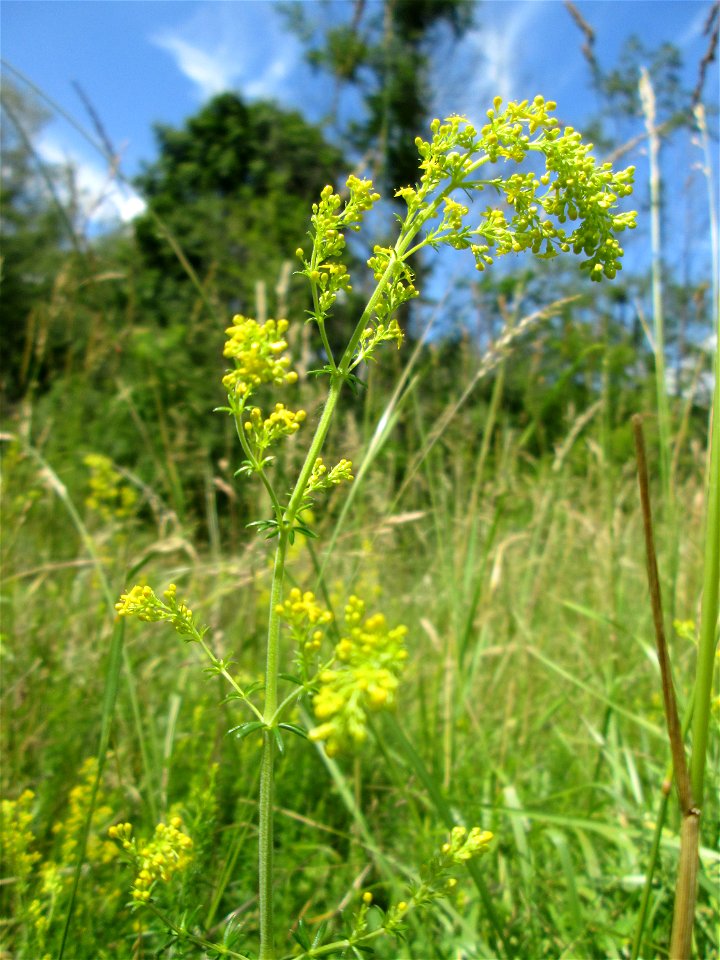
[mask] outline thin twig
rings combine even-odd
[[[693,806],[689,775],[680,724],[663,621],[662,604],[652,521],[647,464],[642,419],[638,413],[631,418],[635,442],[641,505],[645,538],[648,580],[662,684],[664,707],[680,803],[683,814],[687,815]]]
[[[649,487],[642,419],[637,413],[632,419],[638,469],[638,477],[646,547],[648,579],[661,675],[665,713],[682,816],[679,863],[676,884],[671,940],[669,954],[671,960],[686,960],[690,957],[697,891],[699,828],[700,810],[695,807],[686,759],[671,672],[671,668],[663,622],[662,606],[652,522]]]

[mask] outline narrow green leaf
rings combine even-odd
[[[303,686],[303,682],[301,679],[294,675],[282,672],[278,672],[278,678],[294,684],[298,686]]]
[[[306,740],[308,739],[308,735],[306,730],[299,726],[295,724],[283,722],[278,725],[280,729],[287,730]]]
[[[232,728],[228,730],[227,735],[234,734],[237,739],[241,740],[256,731],[265,727],[265,724],[261,721],[249,721]]]

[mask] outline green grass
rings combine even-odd
[[[374,460],[359,477],[350,514],[329,511],[326,533],[340,519],[322,584],[332,605],[340,606],[351,589],[381,600],[388,618],[408,623],[410,658],[397,717],[378,723],[362,757],[332,761],[293,738],[278,766],[277,883],[280,950],[292,954],[294,942],[285,934],[300,916],[311,932],[324,918],[341,930],[339,910],[356,908],[361,890],[371,890],[380,907],[397,901],[444,838],[449,818],[493,830],[494,848],[438,907],[408,919],[407,944],[378,940],[379,958],[627,956],[632,942],[669,754],[659,694],[633,466],[609,463],[596,439],[600,424],[568,422],[564,454],[535,460],[499,406],[496,429],[484,441],[469,430],[466,412],[458,409],[432,447],[433,414],[425,409],[422,385],[411,378],[397,406],[404,437],[374,431],[382,406],[344,424],[346,456],[372,450]],[[248,682],[260,678],[270,570],[266,543],[235,533],[210,477],[206,516],[195,527],[212,531],[205,548],[191,549],[191,530],[144,505],[136,519],[110,523],[83,505],[85,478],[71,454],[50,466],[69,483],[67,495],[38,460],[14,443],[4,445],[3,776],[6,797],[33,789],[33,848],[41,855],[25,885],[10,875],[2,887],[4,950],[17,958],[57,954],[69,910],[75,860],[61,860],[63,842],[75,831],[77,853],[83,825],[82,810],[68,823],[80,765],[98,752],[101,730],[109,720],[108,672],[120,682],[104,772],[68,935],[65,957],[204,956],[200,946],[169,947],[163,924],[125,909],[131,876],[120,860],[103,860],[108,825],[130,819],[138,834],[149,836],[158,820],[178,809],[195,842],[196,864],[168,890],[174,916],[213,941],[231,916],[251,942],[256,933],[256,789],[260,746],[252,736],[239,743],[224,732],[239,721],[232,703],[218,706],[226,691],[204,676],[197,653],[165,629],[128,624],[121,671],[107,600],[129,585],[129,557],[144,558],[140,575],[155,583],[176,582],[211,631],[215,647]],[[681,619],[695,619],[702,578],[702,470],[691,470],[679,479],[674,495],[684,524],[676,531],[657,530],[661,579],[678,541],[679,563],[674,606]],[[699,957],[717,954],[718,743],[710,739],[696,945]],[[669,938],[680,822],[671,798],[640,956],[664,956]],[[689,641],[673,637],[671,654],[682,712],[692,685],[695,651]],[[311,587],[324,560],[296,544],[290,571],[299,584]],[[26,909],[37,897],[50,921],[39,940]],[[54,894],[41,889],[50,861],[60,867]],[[394,505],[390,477],[404,498]],[[405,450],[426,450],[418,463]]]

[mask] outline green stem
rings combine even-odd
[[[181,940],[185,940],[195,944],[201,947],[206,951],[210,951],[220,956],[233,958],[233,960],[251,960],[247,956],[234,951],[226,947],[222,944],[215,943],[193,934],[183,928],[178,926],[151,902],[146,904],[146,908],[150,910]]]
[[[253,466],[254,471],[258,474],[270,498],[275,516],[276,520],[279,521],[282,515],[282,509],[274,489],[267,476],[261,463],[254,455],[248,442],[242,422],[242,415],[244,411],[244,405],[238,411],[233,404],[233,415],[236,427],[237,434],[244,452],[250,462]],[[233,399],[229,398],[231,403]]]
[[[332,375],[330,379],[330,388],[323,412],[291,496],[284,518],[287,527],[291,527],[302,505],[307,484],[316,460],[320,453],[326,438],[345,378],[340,375]]]
[[[263,720],[263,715],[248,698],[245,693],[224,666],[217,670],[218,666],[221,662],[214,654],[204,641],[203,637],[198,631],[193,629],[195,635],[195,639],[199,644],[217,672],[224,678],[238,695],[241,700],[254,712],[258,720]]]
[[[274,798],[274,760],[275,740],[271,725],[277,709],[277,694],[279,663],[280,631],[280,619],[277,608],[282,598],[289,533],[287,526],[280,530],[274,566],[270,600],[265,686],[264,720],[267,726],[263,733],[259,796],[259,872],[260,960],[271,960],[275,957],[273,907],[273,869],[274,835],[273,806]]]
[[[696,671],[690,782],[693,803],[691,809],[683,809],[680,852],[670,948],[670,957],[682,960],[690,956],[696,908],[700,833],[700,821],[703,803],[704,777],[711,712],[712,677],[717,641],[719,595],[720,589],[720,382],[717,353],[715,359],[715,385],[709,435],[709,463],[707,493],[706,535],[698,651]]]
[[[693,720],[692,754],[690,765],[690,773],[693,798],[696,805],[701,808],[703,800],[704,776],[710,718],[713,666],[716,648],[720,582],[720,365],[716,360],[714,397],[711,418],[710,447],[709,455],[710,463],[707,493],[706,537],[704,563],[704,577],[700,621],[698,657],[696,671],[696,702]]]
[[[660,799],[655,818],[655,827],[648,865],[645,871],[645,879],[641,903],[631,950],[630,960],[638,960],[641,952],[644,933],[653,887],[654,876],[660,852],[660,846],[665,823],[671,790],[673,773],[673,763],[671,759],[667,766]],[[683,743],[691,722],[694,704],[694,692],[686,708],[682,724]]]
[[[328,955],[341,955],[343,951],[361,944],[365,944],[382,936],[388,933],[385,927],[380,927],[372,931],[357,937],[350,937],[328,943],[305,952],[299,955],[295,960],[307,960]]]
[[[276,509],[280,529],[271,589],[265,682],[265,700],[263,717],[266,727],[264,732],[260,776],[259,813],[259,887],[260,943],[259,960],[275,960],[272,890],[273,884],[273,819],[275,728],[278,718],[278,699],[277,695],[279,660],[280,618],[277,609],[282,600],[287,548],[297,515],[302,509],[308,481],[328,433],[343,384],[350,370],[359,340],[387,286],[391,283],[397,264],[403,262],[412,241],[427,220],[434,216],[443,198],[462,184],[453,181],[428,207],[411,217],[399,236],[388,264],[361,316],[339,364],[335,366],[331,353],[328,360],[334,369],[330,376],[330,388],[321,417],[286,509],[283,514]],[[462,179],[486,161],[486,157],[474,163],[465,173]],[[246,451],[241,423],[236,415],[239,437]],[[316,290],[313,284],[314,300],[317,306]],[[274,507],[277,502],[271,492]]]
[[[270,722],[270,726],[272,727],[277,725],[286,708],[305,694],[309,692],[317,681],[320,674],[334,663],[335,659],[333,656],[332,658],[323,663],[313,676],[302,685],[293,690],[278,706]]]
[[[660,223],[660,167],[659,163],[660,143],[656,122],[654,90],[648,73],[644,69],[641,74],[640,91],[648,137],[651,245],[652,258],[651,267],[651,278],[654,336],[656,397],[660,446],[660,467],[664,506],[667,510],[672,502],[672,492],[669,481],[670,419],[665,368],[665,347],[662,281],[662,253]],[[674,608],[672,600],[669,607]]]

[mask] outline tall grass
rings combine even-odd
[[[406,461],[402,512],[387,497],[387,467],[400,453],[391,437],[357,488],[355,509],[339,531],[324,582],[331,603],[352,586],[372,594],[392,575],[394,614],[411,625],[413,655],[403,697],[403,728],[418,756],[410,756],[391,726],[379,736],[376,760],[353,767],[311,755],[293,756],[291,789],[281,769],[276,805],[282,841],[279,866],[284,915],[300,914],[310,928],[334,912],[360,882],[381,900],[417,874],[418,864],[437,842],[443,803],[459,818],[485,823],[499,839],[496,855],[484,863],[484,879],[498,931],[469,879],[441,911],[412,927],[408,957],[463,955],[564,956],[618,955],[632,936],[667,757],[648,607],[637,601],[645,592],[640,520],[631,468],[619,473],[608,503],[607,471],[595,418],[570,421],[554,462],[528,458],[522,438],[500,407],[487,448],[481,498],[477,494],[477,441],[456,418],[420,464]],[[33,460],[15,444],[6,449],[4,471],[5,514],[23,533],[4,542],[5,675],[4,768],[13,784],[36,789],[38,846],[47,860],[59,853],[49,828],[62,819],[75,768],[95,751],[110,630],[94,564],[73,517]],[[121,684],[111,758],[101,791],[114,797],[113,815],[151,824],[153,803],[161,815],[177,802],[213,832],[198,865],[204,915],[213,923],[232,912],[241,923],[253,925],[252,860],[244,848],[254,828],[257,745],[226,738],[213,706],[221,692],[199,680],[183,649],[159,634],[128,636],[127,655],[142,706],[138,725],[128,686]],[[181,582],[189,594],[206,598],[199,613],[206,622],[242,638],[237,667],[251,678],[261,675],[262,610],[271,577],[266,558],[256,543],[234,558],[224,552],[227,529],[220,528],[219,548],[195,555],[144,522],[131,533],[144,549],[146,575]],[[101,881],[107,902],[93,919],[93,880],[80,879],[77,955],[126,956],[133,935],[131,922],[109,890],[123,888],[118,866]],[[678,612],[693,619],[702,578],[702,481],[693,470],[679,481],[676,496],[686,521],[679,533]],[[672,808],[662,840],[644,952],[661,952],[668,941],[679,822]],[[699,956],[716,950],[717,809],[708,807],[704,826],[696,939]],[[103,521],[83,506],[79,478],[72,495],[111,585],[122,583],[122,524]],[[422,391],[415,390],[405,408],[405,443],[424,450],[435,425],[422,414]],[[680,691],[689,689],[694,651],[688,640],[676,640],[675,678]],[[718,771],[717,743],[711,742],[705,796],[715,796]],[[661,572],[675,537],[657,531]],[[376,433],[354,429],[357,447],[377,445]],[[11,920],[4,927],[7,943],[23,942]],[[312,576],[312,557],[299,551],[295,561]],[[89,708],[79,713],[69,690],[79,691]],[[159,932],[147,928],[143,939],[160,947]],[[60,924],[52,923],[47,946],[58,943]],[[378,947],[380,956],[398,957],[391,945]],[[319,766],[329,766],[333,786],[328,787]]]
[[[632,464],[614,460],[608,435],[616,427],[606,384],[587,410],[566,410],[565,428],[552,453],[541,457],[503,405],[507,370],[524,336],[539,345],[543,325],[564,303],[508,323],[505,337],[483,356],[467,343],[463,379],[439,411],[426,384],[434,369],[419,343],[388,398],[373,371],[363,410],[342,418],[343,454],[362,464],[349,498],[316,520],[327,535],[325,552],[299,543],[290,548],[298,583],[315,580],[332,608],[351,590],[384,597],[388,617],[410,624],[412,654],[401,705],[402,727],[391,718],[373,728],[373,753],[345,763],[308,751],[277,760],[277,914],[299,917],[310,932],[338,918],[363,888],[381,905],[398,899],[451,822],[484,823],[499,839],[494,853],[432,915],[409,918],[407,957],[566,957],[627,955],[663,955],[669,940],[680,820],[670,805],[665,830],[655,828],[669,764],[646,593],[641,529]],[[20,876],[8,876],[2,888],[4,950],[25,958],[37,944],[56,956],[69,932],[67,953],[85,958],[180,954],[161,925],[137,924],[124,905],[125,879],[118,861],[105,861],[100,847],[109,823],[127,817],[146,833],[178,807],[196,840],[196,864],[175,895],[187,931],[258,927],[255,862],[259,749],[256,740],[225,736],[235,721],[222,689],[201,679],[191,657],[168,636],[128,631],[123,654],[106,605],[126,584],[131,553],[138,573],[156,582],[180,582],[213,632],[219,656],[232,656],[248,685],[263,676],[263,636],[272,572],[262,542],[247,542],[228,471],[209,461],[206,449],[193,451],[204,465],[204,517],[189,515],[183,483],[185,463],[169,422],[145,423],[125,384],[116,403],[131,422],[152,466],[152,479],[121,471],[140,498],[133,518],[107,518],[84,503],[88,483],[74,452],[87,447],[80,415],[44,463],[42,430],[5,435],[2,494],[6,531],[3,541],[4,789],[33,788],[33,849],[41,856],[34,891],[48,909],[46,926],[34,920]],[[656,531],[660,567],[680,620],[695,620],[703,578],[703,482],[687,451],[687,422],[674,435],[662,370],[662,337],[656,334],[661,503],[672,500],[683,525],[665,524]],[[698,956],[717,952],[719,811],[708,802],[704,815],[695,939]],[[695,650],[689,629],[675,637],[674,673],[683,712],[689,713]],[[102,816],[69,817],[82,760],[100,754],[92,781]],[[718,743],[709,742],[705,796],[718,795]],[[192,526],[208,533],[200,550],[190,547]],[[398,959],[397,945],[378,943],[378,956]],[[311,385],[302,403],[311,412],[320,402]],[[280,934],[282,956],[295,950],[289,932]],[[482,398],[477,387],[494,374],[491,396]],[[202,936],[181,948],[202,957]],[[638,931],[636,917],[643,903],[647,919]],[[675,449],[674,486],[668,459]],[[705,687],[713,664],[705,657]]]

